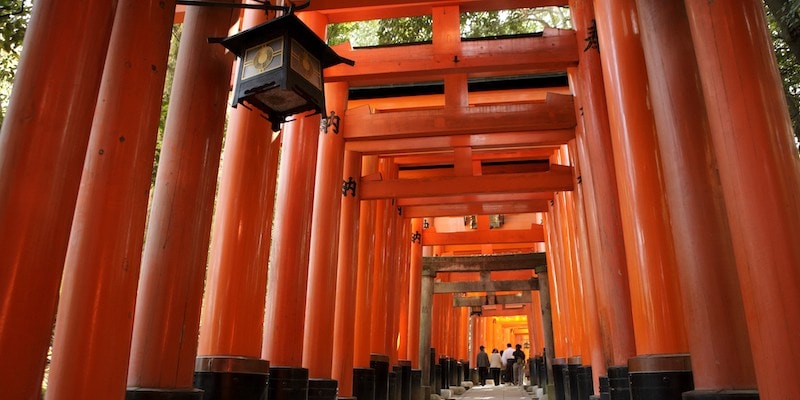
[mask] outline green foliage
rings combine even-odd
[[[432,40],[432,20],[431,16],[419,16],[417,17],[408,17],[380,20],[378,26],[377,36],[379,44],[408,43],[423,42]]]
[[[350,22],[328,25],[328,44],[333,45],[348,42],[354,47],[363,47],[396,44],[425,42],[432,40],[432,20],[430,16],[420,16],[416,17],[409,17],[389,19]]]
[[[32,7],[30,0],[0,0],[0,124],[1,124],[7,107],[12,86],[13,79],[22,49],[22,43]]]
[[[151,188],[154,186],[159,162],[169,105],[172,85],[174,79],[174,75],[183,24],[180,25],[174,25],[172,29],[172,35],[165,82],[162,98],[158,137],[154,157],[154,163],[151,175]]]
[[[524,8],[507,10],[461,13],[461,36],[465,38],[475,38],[540,32],[548,27],[569,29],[572,25],[568,8],[562,7],[542,7],[540,8]],[[328,25],[328,42],[331,46],[349,41],[353,47],[359,47],[426,42],[432,40],[432,16],[422,16],[351,22]]]
[[[525,8],[506,10],[461,13],[461,36],[465,38],[475,38],[540,32],[547,28],[558,28],[567,29],[571,28],[571,16],[568,8],[552,6],[553,7]]]
[[[790,0],[781,2],[769,2],[766,12],[767,20],[782,81],[786,100],[796,139],[796,143],[800,144],[800,63],[798,63],[797,44],[800,37],[800,0]]]

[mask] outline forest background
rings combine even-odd
[[[800,44],[800,0],[764,0],[765,7],[776,56],[782,78],[788,108],[792,121],[797,143],[800,132]],[[542,7],[544,8],[471,13],[462,14],[462,34],[465,38],[509,35],[542,31],[546,27],[571,28],[568,9],[559,7]],[[328,40],[331,45],[348,41],[354,46],[375,46],[391,44],[424,42],[430,40],[431,19],[424,17],[369,21],[333,25],[329,27]],[[24,36],[34,0],[0,0],[0,125],[4,118],[13,85],[13,80],[22,50]],[[171,82],[171,67],[167,80],[162,108],[162,133],[169,102],[169,90]],[[173,42],[169,66],[173,67],[180,35],[180,25],[173,29]]]

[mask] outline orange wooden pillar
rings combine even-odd
[[[398,251],[399,227],[398,220],[401,209],[395,205],[396,201],[392,198],[387,204],[385,219],[386,226],[385,230],[386,234],[384,245],[384,261],[381,267],[385,269],[383,273],[384,281],[384,290],[379,295],[379,299],[385,303],[383,322],[384,329],[383,344],[384,354],[389,357],[389,369],[397,363],[396,332],[398,309],[395,305],[399,287]],[[387,160],[388,171],[384,176],[396,179],[396,168],[391,160]]]
[[[260,359],[267,276],[266,264],[268,260],[280,139],[260,113],[243,107],[230,108],[217,204],[205,290],[204,307],[200,328],[198,356],[241,356]],[[242,27],[246,29],[265,21],[265,13],[247,9],[243,14]]]
[[[320,133],[316,175],[313,218],[312,222],[307,297],[303,349],[303,367],[308,369],[310,378],[331,378],[333,343],[334,314],[336,301],[330,297],[336,292],[336,280],[339,243],[339,225],[341,205],[344,193],[342,189],[342,178],[344,163],[344,142],[343,133],[339,131],[340,118],[345,112],[349,86],[345,83],[329,83],[325,85],[326,108],[329,113],[320,128]]]
[[[358,252],[358,266],[355,307],[356,306],[354,340],[356,344],[354,351],[354,367],[368,368],[370,364],[370,352],[372,304],[371,300],[372,286],[372,273],[374,261],[375,227],[375,218],[377,206],[377,201],[366,201],[361,204],[359,217]],[[368,176],[376,173],[378,168],[378,160],[376,156],[368,156],[363,158],[362,175]]]
[[[388,312],[390,272],[389,261],[392,255],[392,229],[396,208],[390,199],[377,200],[377,205],[375,221],[375,238],[371,298],[371,305],[370,352],[389,356],[388,337],[391,331],[389,327],[391,323]],[[391,179],[392,161],[384,158],[379,161],[379,172],[384,180]]]
[[[544,280],[539,277],[540,293],[543,297],[542,289],[546,289],[548,294],[553,340],[553,345],[548,351],[548,356],[555,358],[564,357],[565,349],[567,345],[564,339],[561,308],[558,299],[558,292],[559,288],[554,281],[558,279],[553,271],[558,268],[560,248],[558,244],[559,238],[557,227],[555,226],[554,207],[555,201],[551,201],[548,213],[544,215],[544,226],[547,248],[546,256],[547,258],[547,267],[545,270],[547,277],[546,281],[548,286],[544,287]],[[545,330],[547,328],[545,320]],[[542,308],[544,311],[544,304]]]
[[[470,308],[466,307],[458,307],[456,308],[459,325],[459,333],[457,348],[457,357],[461,360],[470,360],[469,347],[470,327]]]
[[[208,46],[208,36],[222,37],[227,35],[228,29],[239,13],[230,9],[194,7],[187,11],[172,91],[172,101],[167,121],[144,250],[138,293],[128,376],[129,397],[148,396],[152,390],[181,390],[191,393],[192,387],[203,287],[215,193],[231,70],[233,58],[219,46]]]
[[[273,244],[271,248],[267,295],[264,338],[261,356],[270,361],[271,365],[296,368],[301,366],[303,351],[298,349],[298,340],[304,329],[304,316],[306,297],[312,201],[314,185],[314,174],[319,133],[319,116],[298,116],[296,120],[284,125],[283,140],[283,150],[281,155],[275,212]]]
[[[582,108],[584,129],[576,130],[576,140],[579,150],[586,152],[586,159],[581,168],[582,186],[585,191],[584,200],[592,263],[592,270],[595,283],[598,313],[604,323],[600,326],[605,357],[609,365],[623,365],[636,353],[634,338],[629,285],[616,176],[599,50],[597,43],[595,15],[592,0],[571,0],[569,4],[577,36],[585,41],[584,50],[579,53],[578,77],[576,81],[578,95],[577,100]]]
[[[714,149],[719,165],[719,171],[739,274],[760,399],[800,398],[800,380],[796,379],[796,361],[800,355],[800,342],[797,337],[800,326],[800,248],[794,239],[800,234],[800,163],[791,133],[791,127],[767,28],[762,2],[753,0],[738,2],[736,7],[704,2],[686,2],[687,10],[700,73]]]
[[[582,355],[588,357],[585,353],[587,349],[586,343],[587,335],[584,316],[584,299],[581,275],[581,261],[578,241],[579,237],[574,209],[573,191],[564,191],[557,194],[560,212],[558,213],[565,250],[564,259],[563,280],[566,294],[565,301],[569,322],[569,340],[571,351],[566,356]],[[564,165],[570,165],[568,146],[562,146],[558,158],[558,163]]]
[[[626,250],[637,354],[683,353],[688,350],[684,328],[680,294],[677,281],[674,248],[669,225],[669,217],[660,170],[662,165],[657,152],[656,129],[647,94],[647,76],[638,29],[634,28],[638,24],[636,8],[633,0],[595,1],[600,51],[608,101],[610,121]]]
[[[597,305],[594,275],[591,265],[593,261],[590,257],[587,225],[585,216],[584,199],[584,190],[582,182],[583,165],[578,154],[576,141],[570,141],[569,145],[571,158],[576,171],[576,180],[572,206],[575,223],[576,239],[580,258],[579,271],[583,305],[583,321],[585,336],[583,349],[581,353],[583,365],[592,365],[592,375],[595,388],[599,388],[599,376],[606,376],[607,361],[604,354]],[[584,129],[583,124],[579,122],[577,129]]]
[[[567,244],[564,240],[565,234],[564,219],[561,209],[561,198],[556,198],[553,202],[548,218],[551,227],[549,231],[553,240],[553,246],[552,250],[553,260],[548,270],[553,316],[553,322],[556,351],[555,356],[561,358],[571,356],[573,349],[571,339],[571,322],[567,289],[568,285],[565,274],[567,260],[566,258]]]
[[[637,0],[641,24],[643,47],[649,73],[650,93],[657,125],[659,146],[663,159],[670,159],[662,166],[678,263],[678,274],[681,284],[695,391],[692,397],[724,389],[754,389],[756,385],[744,312],[732,244],[714,157],[689,24],[684,6],[681,2],[668,3]],[[732,397],[740,394],[729,392],[724,396]]]
[[[398,266],[399,284],[398,288],[399,292],[396,297],[394,305],[398,315],[394,322],[397,339],[395,345],[398,360],[409,360],[408,346],[409,334],[408,328],[409,324],[410,275],[411,225],[411,221],[398,215],[398,229],[400,234],[400,238],[397,242],[398,252]]]
[[[408,328],[407,355],[412,364],[412,368],[419,369],[420,367],[419,347],[420,339],[420,312],[422,273],[422,253],[423,247],[421,241],[421,234],[423,227],[423,221],[419,218],[415,218],[411,220],[411,233],[412,237],[411,241],[410,258],[408,316]]]
[[[0,134],[0,261],[0,302],[0,352],[5,360],[0,369],[0,387],[7,398],[38,398],[56,311],[63,268],[86,150],[117,1],[91,1],[80,7],[58,1],[40,1],[35,4],[24,42],[23,51],[8,109]],[[64,62],[46,62],[55,58]]]
[[[332,368],[331,377],[338,381],[339,394],[344,397],[353,395],[353,377],[354,353],[356,346],[354,335],[356,312],[356,298],[358,271],[358,260],[360,195],[358,189],[357,178],[361,176],[362,158],[360,153],[349,151],[345,152],[342,188],[341,210],[339,234],[339,244],[333,336]]]
[[[125,392],[128,362],[150,182],[175,4],[165,7],[150,7],[138,1],[121,1],[118,8],[102,83],[83,174],[66,260],[48,385],[47,398],[112,398],[121,396]]]

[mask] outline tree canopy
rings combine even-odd
[[[30,0],[0,0],[0,125],[4,116],[11,90],[12,83],[21,52],[23,39],[26,27],[30,17],[30,13],[32,5]]]

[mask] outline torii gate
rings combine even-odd
[[[548,380],[552,382],[552,367],[554,343],[546,258],[544,253],[529,253],[523,254],[489,255],[455,257],[423,257],[423,271],[420,334],[420,356],[423,379],[430,375],[429,366],[432,299],[435,293],[473,292],[487,292],[486,296],[454,298],[454,307],[469,307],[477,312],[486,304],[511,304],[530,303],[530,291],[539,291],[548,369]],[[491,281],[488,274],[493,271],[525,270],[535,269],[538,277],[527,280],[501,281]],[[473,282],[433,282],[438,272],[479,272],[482,280]],[[520,294],[495,296],[496,291],[524,291]]]

